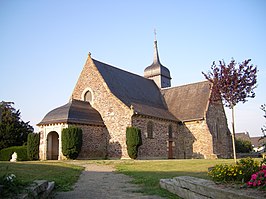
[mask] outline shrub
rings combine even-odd
[[[245,158],[238,161],[240,162],[237,162],[238,167],[239,165],[240,170],[242,170],[242,180],[243,182],[247,182],[250,178],[251,175],[259,170],[260,166],[259,167],[259,162],[258,162],[253,159],[249,157],[247,158]]]
[[[266,166],[262,166],[260,170],[260,171],[257,172],[251,175],[251,179],[247,182],[247,186],[250,187],[260,187],[261,185],[262,189],[266,189]]]
[[[238,139],[237,138],[235,142],[236,152],[239,153],[248,153],[252,151],[252,146],[251,142],[247,140]]]
[[[238,182],[247,182],[249,179],[252,173],[253,173],[259,170],[259,163],[251,158],[244,158],[246,159],[241,159],[237,164],[233,164],[231,165],[225,164],[215,165],[214,167],[208,174],[214,181],[227,182],[235,181]]]
[[[0,198],[17,198],[16,196],[21,190],[23,185],[21,181],[17,179],[16,175],[15,175],[12,173],[6,173],[6,174],[0,177],[0,185],[3,185],[3,188],[0,193]]]
[[[31,160],[38,160],[39,158],[39,148],[40,138],[39,133],[30,133],[28,134],[27,143],[27,151],[28,159]]]
[[[82,129],[78,127],[72,126],[69,127],[62,130],[62,139],[61,137],[62,145],[62,151],[63,155],[67,157],[67,159],[76,159],[78,156],[82,146]]]
[[[126,137],[127,151],[130,158],[135,159],[137,158],[138,152],[138,147],[142,145],[141,130],[137,128],[133,127],[127,127],[126,132]]]
[[[17,160],[20,161],[24,161],[28,160],[27,153],[27,146],[14,146],[12,147],[6,148],[1,150],[0,153],[0,160],[3,161],[9,161],[11,158],[13,153],[16,152],[17,154]]]

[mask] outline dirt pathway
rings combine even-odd
[[[65,192],[59,192],[54,195],[56,199],[87,199],[107,199],[111,198],[120,199],[162,199],[158,196],[147,196],[137,192],[140,188],[136,185],[129,183],[132,179],[128,176],[114,172],[115,170],[112,166],[100,165],[89,164],[85,165],[85,169],[82,173],[78,181],[75,185],[73,191]]]

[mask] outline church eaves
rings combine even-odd
[[[93,125],[97,125],[104,126],[104,124],[100,114],[91,106],[89,102],[81,101],[72,99],[70,102],[47,113],[43,119],[38,125],[37,123],[38,126],[42,125],[46,125],[59,123],[76,124]]]

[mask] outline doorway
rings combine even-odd
[[[53,131],[49,133],[47,137],[47,160],[58,160],[59,150],[59,136],[57,132]]]
[[[173,159],[173,141],[168,141],[168,159]]]

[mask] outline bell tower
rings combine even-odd
[[[160,89],[161,88],[171,87],[171,80],[170,71],[164,66],[160,63],[158,51],[156,35],[156,31],[154,31],[155,35],[154,46],[154,54],[153,63],[144,70],[144,77],[150,79],[154,80],[154,81]]]

